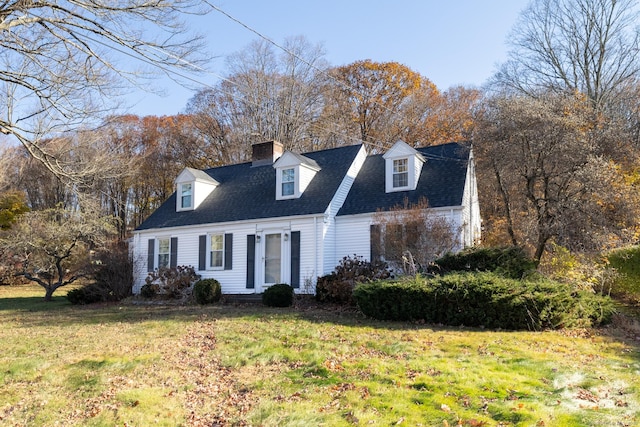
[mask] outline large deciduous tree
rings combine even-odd
[[[638,30],[638,9],[636,0],[534,0],[523,12],[509,39],[511,46],[509,58],[494,79],[496,83],[522,93],[534,94],[539,90],[560,92],[577,91],[585,94],[597,109],[605,108],[606,104],[616,99],[626,85],[638,79],[640,71],[640,34]]]
[[[363,141],[380,151],[400,139],[414,146],[424,146],[469,139],[473,126],[473,110],[480,97],[480,91],[462,87],[455,87],[441,93],[431,81],[405,66],[395,62],[379,63],[366,60],[335,68],[330,72],[331,78],[327,82],[323,113],[317,125],[321,137],[334,140],[338,134],[344,142]]]
[[[169,72],[173,69],[193,69],[200,60],[201,39],[188,33],[180,18],[182,13],[204,13],[202,3],[194,0],[118,0],[32,1],[14,0],[0,2],[0,124],[0,132],[11,135],[18,139],[31,155],[60,177],[76,182],[95,175],[95,169],[78,167],[77,163],[72,167],[49,150],[41,141],[60,137],[62,133],[75,129],[112,110],[120,90],[132,83],[144,85],[145,81],[139,78]]]
[[[108,236],[113,230],[110,218],[102,216],[97,210],[84,208],[73,210],[58,207],[39,211],[33,211],[23,214],[20,218],[0,240],[0,246],[7,262],[13,265],[16,276],[21,276],[42,286],[45,290],[45,301],[50,301],[55,291],[61,287],[71,284],[87,274],[90,261],[90,250],[103,247]]]
[[[189,102],[187,112],[194,116],[194,124],[208,143],[217,147],[220,154],[219,163],[228,163],[246,160],[251,152],[250,143],[265,140],[279,140],[288,150],[307,151],[313,149],[313,125],[322,108],[322,75],[327,66],[321,45],[311,45],[303,36],[285,39],[283,53],[278,55],[271,44],[264,41],[256,41],[228,58],[228,75],[217,86],[199,91]]]
[[[403,110],[411,100],[411,96],[418,93],[429,100],[439,96],[439,92],[433,83],[401,64],[395,62],[377,63],[370,60],[364,60],[333,69],[331,73],[333,80],[331,84],[332,88],[325,113],[343,121],[343,132],[362,141],[377,144],[390,144],[403,137]],[[413,104],[414,109],[419,111],[416,115],[425,115],[425,106],[433,106],[433,102],[422,102],[419,107]]]
[[[532,98],[524,96],[499,97],[489,100],[479,120],[475,143],[481,177],[485,184],[483,195],[485,199],[492,198],[502,208],[484,218],[490,222],[504,217],[511,243],[531,248],[535,260],[539,262],[545,251],[547,243],[553,241],[575,251],[595,251],[627,242],[635,220],[634,200],[629,198],[632,194],[615,164],[600,154],[596,143],[600,130],[594,109],[583,95],[561,95],[547,94]]]

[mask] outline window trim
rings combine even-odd
[[[158,237],[156,240],[156,251],[157,253],[155,259],[155,269],[164,268],[169,268],[171,265],[171,237]],[[168,243],[167,248],[167,252],[161,252],[162,241],[167,241]],[[166,256],[166,265],[162,265],[160,256]]]
[[[281,169],[280,174],[280,195],[282,199],[289,198],[294,198],[296,195],[296,167],[292,167],[288,168]],[[287,187],[291,186],[291,193],[285,194],[284,188],[286,184]],[[291,173],[290,175],[286,174],[290,171]],[[287,180],[284,179],[287,178]]]
[[[193,208],[194,196],[194,186],[192,182],[180,183],[180,207],[185,210]],[[185,206],[185,199],[187,196],[189,199],[189,204]],[[188,190],[185,189],[186,186],[189,186]],[[187,190],[189,194],[186,196]]]
[[[224,270],[225,264],[226,245],[225,244],[225,233],[221,232],[214,232],[210,233],[207,233],[206,261],[206,270]],[[212,236],[219,236],[221,239],[221,249],[216,249],[215,252],[221,252],[221,262],[219,266],[213,266],[212,263],[213,256],[212,241]]]
[[[409,173],[410,162],[408,157],[401,157],[403,158],[392,159],[392,167],[391,182],[393,190],[397,190],[409,188],[410,184]],[[396,185],[396,177],[400,179],[404,176],[406,184],[404,185]],[[400,171],[400,162],[404,162],[404,171]]]
[[[176,211],[186,211],[195,209],[195,205],[196,181],[184,181],[177,184],[176,195]],[[186,197],[190,197],[190,204],[187,206],[183,206],[184,198]],[[186,192],[185,186],[190,186],[190,195],[185,197],[184,193]]]

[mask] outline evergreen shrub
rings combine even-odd
[[[66,297],[71,304],[78,305],[83,305],[95,303],[102,302],[107,300],[104,295],[104,288],[96,284],[90,284],[84,286],[73,289],[67,292]]]
[[[380,281],[359,285],[354,291],[354,298],[359,308],[366,315],[380,320],[422,321],[439,324],[519,330],[534,330],[596,326],[608,322],[615,311],[610,299],[590,292],[574,290],[571,286],[547,280],[525,281],[511,279],[492,273],[454,273],[429,279],[418,276],[414,278],[397,281]]]
[[[196,302],[199,304],[209,304],[219,302],[221,298],[221,285],[216,279],[210,278],[208,279],[202,279],[198,281],[194,284],[193,294]]]
[[[276,284],[267,288],[262,295],[262,301],[264,305],[272,307],[290,307],[293,303],[294,289],[290,285],[284,284]]]
[[[609,267],[615,269],[617,276],[612,287],[612,292],[614,295],[632,299],[640,302],[640,246],[632,246],[625,248],[618,249],[609,253],[607,257],[609,263]]]
[[[530,272],[536,270],[536,264],[534,260],[527,256],[522,248],[515,246],[509,246],[507,247],[475,247],[467,248],[462,251],[455,254],[450,253],[434,261],[435,266],[431,271],[435,273],[447,273],[457,271],[482,272],[494,272],[508,278],[516,279],[520,279],[524,277]]]

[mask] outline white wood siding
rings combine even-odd
[[[322,262],[322,275],[330,273],[334,269],[337,264],[336,259],[338,250],[337,246],[343,239],[342,235],[336,231],[336,216],[339,210],[343,205],[356,177],[365,161],[367,156],[365,147],[362,145],[353,162],[326,210],[323,221],[323,250],[321,262]]]
[[[370,226],[372,222],[372,214],[358,214],[360,215],[340,216],[336,218],[336,233],[339,238],[336,242],[336,249],[331,268],[329,272],[336,266],[343,257],[348,256],[353,257],[354,255],[361,256],[366,260],[370,260]]]
[[[258,275],[263,273],[261,266],[262,254],[258,244],[256,256],[256,288],[246,289],[247,255],[247,235],[259,235],[268,230],[279,230],[283,232],[300,231],[300,289],[296,292],[305,292],[305,280],[311,293],[315,292],[315,279],[322,268],[317,259],[322,250],[321,239],[322,220],[309,216],[299,218],[267,220],[257,223],[243,222],[143,231],[137,232],[133,238],[134,275],[135,275],[133,292],[138,294],[147,276],[147,257],[148,239],[156,239],[160,237],[178,237],[177,265],[193,266],[202,278],[214,278],[220,282],[224,294],[236,294],[260,292],[263,290],[258,286]],[[233,234],[232,263],[232,270],[211,270],[197,271],[199,256],[199,236],[209,233]],[[287,250],[281,255],[289,257],[291,252]],[[290,263],[285,259],[285,266],[290,270]],[[290,282],[290,277],[285,274],[286,281]]]
[[[296,172],[299,173],[300,180],[299,185],[298,191],[300,195],[303,193],[309,184],[315,176],[317,172],[316,170],[313,170],[303,165],[298,165],[296,168]]]
[[[357,214],[359,215],[340,216],[336,218],[336,235],[340,237],[336,240],[336,250],[332,269],[337,265],[342,258],[346,256],[362,256],[365,260],[370,260],[370,227],[373,222],[373,214]],[[448,208],[432,209],[433,213],[450,221],[454,228],[461,230],[459,236],[459,241],[462,242],[462,237],[463,211],[462,207],[456,207],[454,208]],[[461,243],[455,250],[461,250],[463,247]]]

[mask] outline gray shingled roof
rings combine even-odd
[[[201,170],[193,168],[188,167],[184,169],[189,170],[196,179],[201,180],[206,182],[210,182],[215,184],[219,184],[218,182],[205,172]]]
[[[356,145],[304,154],[321,168],[299,199],[275,200],[275,169],[270,165],[252,167],[251,162],[209,169],[204,172],[220,184],[196,210],[176,212],[176,197],[175,193],[139,226],[137,230],[235,221],[323,213],[334,195],[361,146]],[[416,191],[385,193],[385,169],[382,155],[368,156],[349,193],[345,202],[337,215],[347,215],[374,212],[404,205],[405,197],[410,204],[418,203],[422,197],[426,198],[430,207],[461,206],[469,154],[465,145],[450,143],[442,145],[416,149],[426,158]]]
[[[290,152],[293,156],[297,158],[300,163],[308,166],[314,169],[320,169],[320,166],[312,159],[304,155],[292,152]]]
[[[374,212],[378,210],[387,210],[396,206],[404,206],[405,197],[409,204],[417,204],[423,196],[431,207],[461,206],[462,202],[469,152],[465,146],[457,143],[446,144],[416,149],[419,153],[423,155],[426,160],[419,179],[416,190],[385,193],[385,161],[382,155],[376,155],[368,156],[351,189],[343,206],[337,215],[347,215]]]
[[[136,229],[139,230],[224,222],[322,213],[325,211],[361,147],[356,145],[308,153],[304,154],[321,168],[299,199],[276,200],[275,169],[270,165],[252,167],[251,162],[208,169],[203,172],[221,184],[202,202],[196,210],[176,212],[176,193],[167,200]]]

